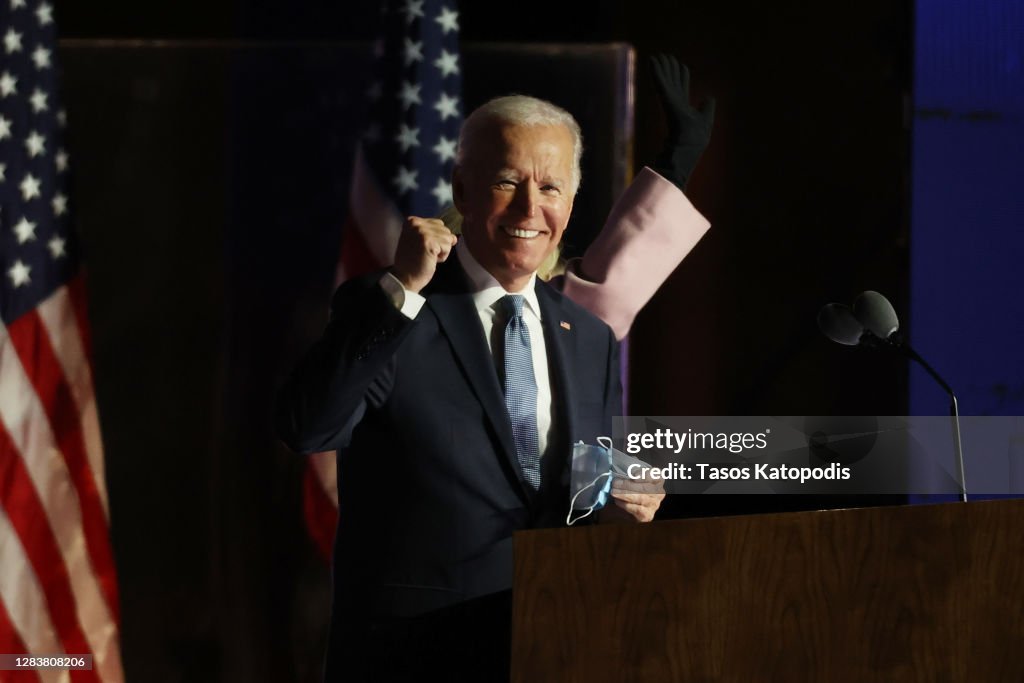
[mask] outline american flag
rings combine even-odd
[[[402,222],[406,216],[436,216],[451,203],[451,174],[462,117],[458,14],[454,0],[400,0],[383,4],[383,35],[375,45],[374,79],[367,91],[369,122],[355,154],[348,216],[343,230],[337,282],[392,264]],[[305,482],[305,519],[311,535],[325,558],[330,558],[338,508],[334,453],[312,455]]]
[[[0,606],[0,654],[92,654],[92,671],[0,672],[0,681],[14,680],[123,682],[118,633],[119,611],[115,569],[108,534],[108,510],[101,439],[92,384],[86,305],[77,244],[71,226],[68,188],[69,156],[63,142],[66,117],[58,102],[55,25],[52,5],[44,0],[3,0],[0,4],[0,298]]]

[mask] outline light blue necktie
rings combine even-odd
[[[539,489],[541,479],[537,419],[537,387],[533,368],[530,335],[522,315],[524,300],[523,295],[507,295],[501,300],[507,321],[504,337],[504,388],[505,400],[511,422],[517,457],[525,479],[535,490]]]

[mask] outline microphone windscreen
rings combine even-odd
[[[853,307],[853,314],[865,328],[881,339],[887,339],[900,328],[897,315],[890,302],[881,294],[875,291],[868,290],[860,294],[854,302]]]
[[[831,340],[841,344],[853,346],[858,345],[864,328],[847,306],[836,303],[829,303],[822,307],[819,312],[817,318],[819,329]]]

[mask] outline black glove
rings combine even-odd
[[[709,143],[715,110],[715,99],[707,98],[698,109],[689,104],[689,71],[685,65],[680,65],[675,57],[663,54],[655,54],[650,59],[651,68],[668,124],[668,135],[663,149],[656,159],[652,168],[683,190],[703,151]]]

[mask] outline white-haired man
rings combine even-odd
[[[335,597],[326,680],[500,680],[508,675],[508,591],[512,578],[512,533],[517,530],[564,524],[569,505],[567,474],[573,442],[610,434],[612,417],[622,412],[618,341],[608,326],[537,278],[536,271],[555,250],[568,223],[579,182],[580,132],[569,112],[532,97],[514,96],[493,100],[471,114],[465,122],[453,178],[453,198],[463,217],[462,238],[456,238],[439,219],[408,217],[391,269],[344,283],[334,297],[332,319],[323,336],[301,362],[280,395],[279,432],[288,445],[302,453],[338,449],[340,514],[335,549]],[[651,521],[664,495],[617,489],[601,520]]]

